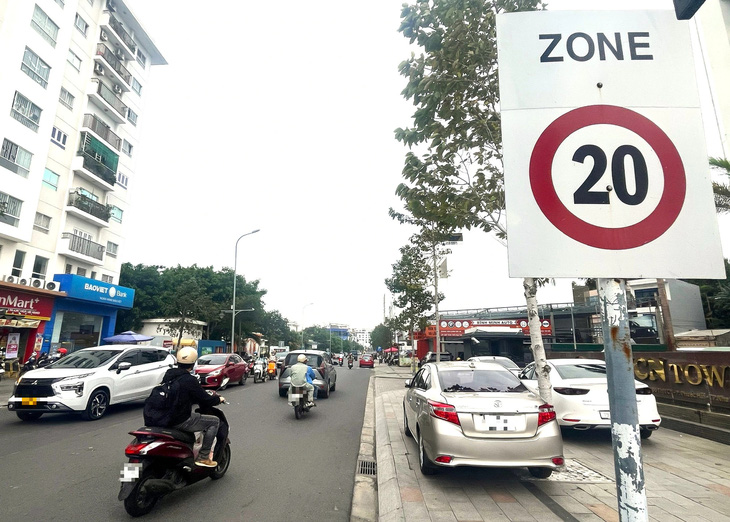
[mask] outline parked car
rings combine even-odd
[[[374,366],[374,359],[373,355],[368,353],[369,354],[363,354],[360,359],[359,362],[359,367],[366,367],[373,368]]]
[[[609,429],[611,426],[605,361],[597,359],[553,359],[546,362],[551,366],[550,378],[553,389],[552,399],[559,426],[580,430],[599,428]],[[660,426],[661,418],[658,412],[655,398],[647,385],[639,381],[635,381],[641,438],[648,438]],[[537,391],[537,380],[534,363],[530,363],[520,374],[521,381],[533,391]]]
[[[421,360],[419,363],[419,367],[422,367],[425,363],[436,362],[436,352],[429,351]],[[440,354],[440,361],[453,361],[454,357],[451,353],[442,351]]]
[[[475,361],[426,363],[412,379],[406,380],[407,391],[404,397],[404,431],[407,436],[414,436],[418,444],[420,469],[425,474],[432,474],[440,467],[472,466],[483,467],[526,467],[533,476],[546,478],[556,469],[564,465],[563,444],[559,427],[555,420],[555,412],[508,370],[496,363],[483,363]]]
[[[313,384],[318,390],[318,398],[328,398],[331,391],[335,391],[336,387],[337,373],[328,353],[324,351],[314,350],[299,350],[295,351],[290,351],[285,358],[282,370],[279,375],[278,387],[280,397],[286,396],[289,387],[291,383],[291,366],[297,363],[297,359],[300,354],[305,354],[307,357],[307,364],[314,369],[316,377]]]
[[[230,382],[238,383],[240,385],[244,384],[247,377],[248,364],[237,354],[231,354],[217,353],[203,355],[199,357],[193,370],[194,374],[198,375],[202,386],[206,388],[221,390],[225,389]]]
[[[8,410],[15,411],[18,417],[25,421],[39,419],[44,413],[79,413],[87,420],[97,420],[105,414],[110,405],[148,398],[153,387],[160,383],[165,372],[177,363],[167,349],[132,345],[108,345],[82,349],[74,352],[45,367],[27,372],[18,381],[8,402]]]
[[[489,362],[494,362],[506,368],[516,376],[518,376],[522,369],[511,359],[507,357],[501,356],[475,356],[468,359],[468,361]]]

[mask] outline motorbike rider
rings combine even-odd
[[[192,411],[193,404],[197,404],[201,407],[215,406],[226,401],[223,396],[209,395],[202,387],[199,381],[192,375],[191,371],[198,356],[196,348],[186,347],[178,350],[176,357],[179,367],[169,369],[163,378],[163,382],[177,379],[179,384],[177,396],[174,402],[174,410],[169,424],[171,428],[189,432],[203,431],[202,445],[195,461],[196,465],[206,467],[216,467],[218,463],[210,458],[213,442],[218,431],[220,420],[214,415],[205,415]]]
[[[307,365],[307,356],[304,354],[300,354],[297,358],[298,362],[291,367],[291,386],[304,387],[307,391],[307,402],[306,406],[311,408],[316,406],[313,400],[314,392],[314,386],[311,382],[315,377],[313,369]]]
[[[349,353],[348,356],[348,366],[352,366],[353,364],[353,357],[352,353]]]

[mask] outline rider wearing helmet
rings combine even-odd
[[[63,348],[59,348],[57,351],[58,357],[60,358],[64,357],[67,353],[67,349]]]
[[[307,365],[307,356],[304,354],[300,354],[297,359],[298,362],[291,367],[291,386],[304,387],[307,391],[307,407],[313,407],[317,405],[313,402],[314,391],[314,387],[311,382],[315,377],[313,369]]]
[[[192,375],[191,371],[198,356],[196,348],[185,347],[178,350],[176,357],[179,367],[169,369],[163,378],[163,382],[177,380],[178,384],[178,392],[174,402],[173,412],[169,425],[173,428],[190,432],[203,431],[203,437],[202,444],[195,462],[196,465],[207,467],[216,467],[217,463],[210,458],[212,445],[218,431],[220,420],[214,415],[204,415],[192,411],[193,404],[197,404],[203,407],[214,406],[226,401],[223,397],[215,395],[209,395],[202,387],[198,379]]]

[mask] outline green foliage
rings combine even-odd
[[[374,329],[371,334],[371,345],[375,350],[379,346],[384,349],[389,347],[393,345],[394,338],[393,332],[389,327],[384,324],[378,324]]]
[[[303,330],[303,336],[300,332],[292,349],[302,349],[301,340],[303,338],[305,349],[311,349],[312,341],[317,345],[317,349],[327,351],[331,353],[351,353],[366,351],[365,347],[355,341],[346,339],[342,339],[336,334],[331,336],[329,328],[316,325],[308,327]]]
[[[716,209],[718,213],[723,214],[730,212],[730,187],[726,184],[712,181]],[[709,160],[710,166],[720,170],[723,175],[730,177],[730,160],[723,158],[717,158],[711,157]]]
[[[423,249],[411,243],[400,248],[401,259],[392,265],[393,271],[392,277],[385,280],[386,286],[394,297],[393,305],[398,308],[399,312],[392,320],[388,321],[388,327],[395,330],[404,330],[408,332],[425,329],[426,323],[425,315],[433,306],[433,294],[427,290],[427,286],[432,282],[433,272],[424,254]]]
[[[707,279],[697,280],[686,279],[685,281],[699,286],[708,329],[730,328],[730,283],[726,280]],[[725,259],[725,268],[726,278],[730,278],[730,261]]]

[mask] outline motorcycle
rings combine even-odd
[[[266,379],[266,368],[265,364],[263,360],[258,360],[254,363],[253,374],[254,383],[257,383],[260,379],[263,383]]]
[[[305,387],[301,386],[290,386],[288,393],[288,401],[294,408],[295,418],[300,419],[304,413],[311,409],[305,405],[307,404],[306,397],[307,392]]]
[[[216,416],[221,420],[213,450],[213,459],[218,463],[215,468],[196,466],[194,462],[202,441],[202,433],[195,434],[170,428],[143,427],[129,433],[135,437],[124,451],[129,460],[124,466],[121,475],[121,486],[118,499],[124,502],[125,511],[135,518],[150,512],[160,498],[171,492],[185,487],[208,477],[214,480],[222,478],[229,467],[231,456],[230,442],[228,438],[229,426],[223,412],[214,407],[196,409],[201,413]]]
[[[274,380],[276,377],[277,370],[276,369],[276,362],[274,361],[269,361],[267,365],[267,372],[269,380]]]
[[[19,372],[19,377],[29,371],[37,369],[42,366],[48,364],[48,353],[43,353],[39,355],[37,352],[33,352],[29,359],[24,363]]]
[[[353,365],[353,361],[352,360],[348,360],[348,369],[352,369]]]

